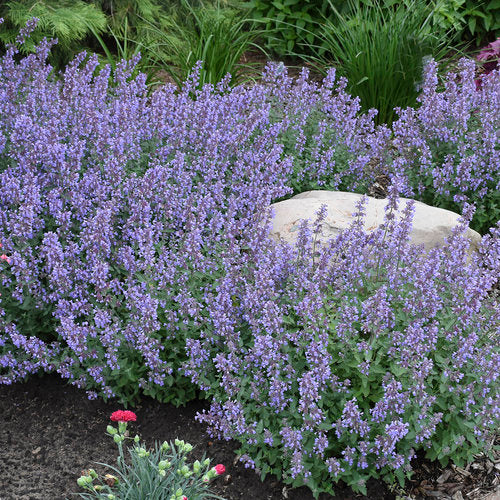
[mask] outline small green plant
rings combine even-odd
[[[156,52],[156,38],[149,28],[152,24],[162,31],[166,16],[166,9],[155,0],[119,0],[111,2],[107,0],[94,0],[107,15],[108,25],[106,33],[100,33],[93,30],[92,33],[98,45],[93,48],[102,53],[100,60],[102,64],[109,64],[114,72],[120,60],[129,60],[141,54],[134,71],[134,76],[141,72],[146,73],[148,84],[156,84],[162,81],[158,74],[159,70],[152,62],[152,57]]]
[[[141,72],[146,74],[148,84],[154,84],[159,82],[154,66],[151,64],[150,55],[151,54],[150,43],[145,37],[142,42],[130,37],[130,31],[127,17],[125,17],[123,25],[116,28],[108,27],[107,37],[101,36],[97,31],[93,31],[94,36],[98,42],[104,55],[100,55],[99,58],[101,67],[109,64],[114,74],[120,61],[135,59],[137,62],[131,75],[135,77]],[[112,39],[112,43],[105,43],[108,38]]]
[[[477,2],[477,0],[466,0],[465,7],[462,13],[467,22],[468,33],[475,40],[477,45],[484,43],[489,38],[500,36],[500,0],[485,0],[482,2]]]
[[[107,14],[109,27],[114,31],[121,30],[126,24],[128,37],[135,37],[142,32],[145,27],[145,22],[161,22],[162,17],[165,13],[165,9],[161,5],[165,3],[158,0],[93,0],[94,3]]]
[[[254,43],[259,33],[255,28],[255,24],[245,19],[241,10],[221,6],[220,1],[213,5],[200,2],[199,7],[186,0],[181,0],[181,6],[165,19],[161,26],[148,22],[149,30],[148,35],[153,42],[151,48],[152,59],[156,65],[167,70],[178,85],[185,80],[198,61],[204,61],[199,76],[199,84],[211,83],[215,84],[222,80],[227,74],[231,74],[231,84],[238,84],[250,77],[243,74],[243,69],[250,69],[252,65],[240,63],[244,53],[251,48],[258,48]]]
[[[148,450],[141,444],[138,434],[133,438],[128,437],[127,422],[136,421],[136,415],[131,411],[118,410],[110,416],[112,421],[118,422],[118,429],[111,425],[107,425],[107,432],[118,446],[117,468],[100,462],[115,474],[106,474],[100,484],[96,484],[99,477],[94,469],[87,470],[77,479],[77,484],[88,492],[79,494],[81,498],[89,499],[130,500],[201,500],[207,498],[223,499],[211,493],[208,488],[210,482],[216,477],[226,472],[222,463],[210,468],[210,459],[204,457],[201,462],[197,460],[190,466],[186,464],[186,455],[194,448],[189,443],[176,439],[174,443],[156,443],[154,450]],[[130,465],[126,463],[123,451],[123,443],[128,438],[135,443],[133,448],[129,449],[131,461]]]
[[[440,61],[450,50],[450,40],[446,34],[438,35],[431,34],[430,25],[433,12],[423,3],[415,1],[398,4],[389,9],[377,4],[370,6],[353,0],[349,0],[350,10],[345,15],[340,12],[330,3],[337,19],[331,20],[327,19],[321,36],[323,40],[322,48],[327,47],[326,54],[307,57],[319,68],[320,72],[325,73],[328,66],[335,66],[340,74],[348,79],[348,88],[349,92],[360,97],[363,111],[372,108],[378,109],[377,122],[390,124],[395,117],[394,106],[405,107],[415,105],[419,90],[425,60],[431,56]]]
[[[452,29],[459,33],[465,29],[466,24],[466,20],[464,16],[463,10],[465,6],[465,0],[436,0],[434,5],[432,22],[433,26],[447,31]]]
[[[317,26],[327,12],[328,4],[320,0],[285,0],[281,1],[269,0],[252,0],[246,4],[250,7],[253,18],[264,26],[262,38],[266,48],[280,56],[284,56],[298,50],[299,44],[305,48],[307,44],[312,45],[319,42],[315,32]]]

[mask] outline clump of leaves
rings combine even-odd
[[[259,48],[254,42],[260,34],[253,23],[245,18],[244,11],[223,6],[217,1],[216,5],[201,2],[195,7],[187,0],[181,0],[181,5],[173,11],[159,24],[148,23],[148,36],[153,42],[149,48],[150,58],[157,67],[161,66],[168,71],[178,85],[186,79],[197,62],[203,62],[199,75],[199,86],[207,83],[218,84],[227,74],[231,75],[231,84],[235,85],[251,77],[245,74],[244,70],[252,70],[252,65],[241,62],[243,54],[251,48]]]
[[[425,3],[414,1],[399,4],[390,9],[384,7],[380,4],[368,5],[352,0],[348,0],[349,10],[343,14],[330,4],[335,15],[333,19],[326,19],[320,36],[322,52],[307,58],[324,74],[327,67],[334,65],[341,75],[347,77],[349,93],[360,97],[363,111],[373,108],[378,109],[377,122],[391,124],[395,116],[394,107],[399,106],[403,107],[415,105],[419,91],[425,60],[431,56],[438,61],[450,52],[450,41],[447,34],[434,35],[431,30],[432,10]]]

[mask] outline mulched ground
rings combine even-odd
[[[121,406],[97,400],[89,401],[84,391],[69,385],[55,375],[45,375],[41,377],[33,377],[26,383],[0,387],[0,500],[54,500],[79,498],[74,492],[81,491],[75,483],[81,471],[92,467],[101,472],[94,462],[116,463],[116,446],[105,433],[110,414]],[[191,454],[193,461],[205,452],[212,460],[212,464],[221,463],[226,466],[226,474],[213,483],[215,492],[228,500],[313,500],[310,491],[305,488],[290,490],[276,479],[268,478],[262,483],[256,473],[235,461],[237,443],[213,440],[206,435],[204,427],[194,420],[195,413],[207,407],[207,402],[196,401],[183,408],[178,408],[146,398],[133,410],[137,415],[137,422],[129,424],[131,435],[137,433],[150,446],[156,441],[183,439],[196,447]],[[420,458],[415,463],[416,474],[405,493],[399,492],[399,499],[437,498],[459,500],[500,500],[499,476],[500,456],[494,463],[483,457],[478,457],[477,461],[465,470],[444,469]],[[347,500],[365,498],[372,500],[395,500],[398,495],[381,482],[373,480],[368,483],[368,497],[355,494],[348,488],[339,484],[336,497],[321,495],[321,500]]]

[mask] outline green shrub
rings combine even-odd
[[[500,36],[500,0],[494,0],[420,0],[420,3],[425,5],[432,9],[431,25],[434,32],[441,30],[445,32],[452,30],[464,40],[474,39],[478,45],[488,40]],[[360,4],[371,7],[380,6],[387,9],[394,8],[401,6],[411,7],[411,0],[356,0]],[[343,0],[333,0],[336,9],[344,13],[348,10],[348,3]]]
[[[467,23],[467,34],[475,39],[477,46],[488,40],[500,36],[500,0],[486,0],[482,3],[478,4],[477,0],[466,0],[465,7],[463,11],[463,15]]]
[[[328,12],[328,4],[320,0],[284,0],[280,1],[270,0],[252,0],[246,4],[252,9],[253,18],[264,25],[263,43],[267,49],[271,50],[280,56],[284,56],[319,42],[315,34],[318,24]],[[302,48],[298,49],[300,44]]]

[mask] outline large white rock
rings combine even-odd
[[[296,242],[299,226],[302,220],[309,219],[312,223],[316,218],[316,214],[322,205],[327,205],[327,216],[323,224],[321,239],[323,241],[336,237],[343,230],[350,226],[353,220],[352,214],[356,212],[356,205],[361,199],[362,195],[347,192],[321,191],[308,191],[295,196],[290,199],[272,204],[275,215],[270,236],[276,240],[283,239],[291,244]],[[450,234],[452,228],[456,226],[460,216],[452,211],[429,206],[420,202],[415,202],[415,212],[413,220],[413,227],[410,237],[413,244],[423,244],[427,250],[443,243],[446,236]],[[384,222],[385,208],[388,200],[369,197],[366,209],[366,215],[364,229],[368,231],[373,231]],[[466,235],[471,241],[471,251],[476,249],[482,237],[475,231],[469,228]],[[398,215],[403,210],[409,200],[400,198]]]

